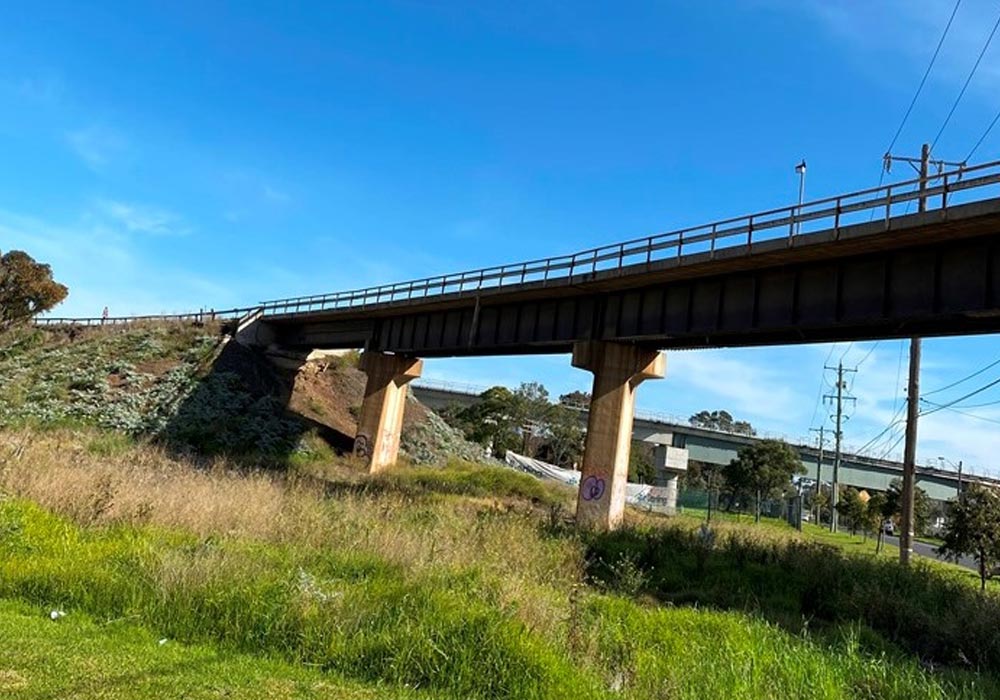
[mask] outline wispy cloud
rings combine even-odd
[[[65,132],[65,139],[73,151],[91,168],[95,170],[100,170],[108,166],[116,158],[123,154],[127,148],[127,141],[119,132],[105,126],[95,125]]]
[[[190,229],[185,223],[180,216],[166,209],[114,200],[101,199],[97,203],[97,207],[100,212],[122,226],[130,233],[140,233],[154,235],[183,235],[190,233]]]
[[[949,2],[930,3],[907,0],[885,0],[881,2],[845,4],[819,0],[797,0],[793,3],[775,0],[776,4],[791,6],[813,16],[849,49],[872,55],[895,55],[910,61],[921,71],[925,68],[955,5]],[[964,81],[989,33],[996,15],[995,3],[984,0],[966,0],[959,8],[935,66],[932,80],[956,83]],[[993,88],[1000,79],[1000,46],[994,46],[986,55],[977,72],[977,84],[973,89]],[[879,62],[871,62],[877,71],[883,69]]]
[[[89,211],[67,221],[56,221],[0,210],[0,238],[6,248],[24,249],[38,259],[51,265],[55,278],[70,288],[69,298],[54,312],[59,315],[97,316],[105,305],[116,314],[149,313],[175,313],[212,305],[218,308],[237,303],[238,290],[209,276],[163,264],[149,245],[151,238],[133,235],[123,225],[109,218],[99,218]]]
[[[266,183],[262,188],[263,197],[268,202],[272,204],[283,205],[288,203],[291,201],[291,197],[288,193],[278,189]]]

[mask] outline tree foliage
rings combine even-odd
[[[836,507],[839,515],[843,518],[850,529],[852,534],[856,534],[859,528],[864,528],[867,516],[867,503],[857,488],[851,487],[847,487],[841,494]]]
[[[952,559],[967,555],[973,556],[977,561],[981,584],[981,589],[985,590],[987,580],[992,576],[1000,563],[1000,495],[996,490],[972,483],[964,492],[960,500],[952,504],[943,539],[943,543],[938,551]]]
[[[655,482],[656,473],[654,461],[653,446],[649,443],[633,439],[629,455],[629,467],[628,480],[635,483],[651,484]]]
[[[53,280],[50,266],[37,262],[29,255],[22,251],[14,250],[0,256],[0,330],[28,321],[36,315],[52,308],[65,299],[68,293],[67,287]]]
[[[474,405],[452,412],[446,419],[463,431],[467,438],[490,448],[495,456],[502,456],[507,450],[524,451],[530,456],[537,456],[560,466],[570,467],[578,461],[582,452],[584,431],[581,427],[579,412],[560,404],[551,404],[547,389],[540,383],[529,382],[512,391],[506,387],[495,386],[483,392]]]
[[[755,504],[755,521],[760,519],[760,507],[762,499],[770,497],[791,484],[792,475],[805,471],[798,454],[783,441],[768,439],[741,448],[736,457],[724,470],[724,476],[731,495],[731,501],[744,496],[752,497]]]
[[[707,411],[703,410],[689,417],[689,422],[692,426],[750,436],[756,435],[756,431],[748,421],[736,421],[731,414],[724,410]]]
[[[919,487],[914,487],[914,530],[916,534],[922,534],[926,532],[930,520],[932,508],[931,500],[925,491]],[[885,514],[887,518],[902,518],[902,479],[893,479],[886,494]]]

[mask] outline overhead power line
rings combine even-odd
[[[967,89],[994,37],[1000,25],[1000,14],[997,19],[964,84],[952,106],[948,114],[931,144],[931,150],[932,150],[945,130]]]
[[[925,72],[909,105],[885,153],[891,152],[897,141],[920,95],[928,77],[935,63],[940,51],[961,3],[961,0],[956,0],[951,14]]]
[[[979,415],[956,408],[934,403],[934,402],[924,400],[925,402],[934,406],[941,410],[946,410],[957,413],[962,415],[991,423],[1000,424],[1000,420]]]
[[[997,359],[978,370],[962,378],[947,385],[931,391],[923,392],[924,396],[932,395],[954,387],[985,372],[1000,363],[1000,358]]]
[[[984,132],[965,158],[966,162],[970,161],[973,156],[978,149],[989,135],[1000,119],[1000,112],[999,110]]]
[[[935,408],[924,411],[919,415],[928,415],[950,407],[954,406],[962,401],[985,391],[994,386],[1000,384],[1000,377],[991,382],[960,397],[944,404],[940,404]]]

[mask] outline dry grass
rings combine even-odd
[[[473,568],[493,585],[498,602],[533,627],[557,628],[565,616],[568,591],[583,579],[584,553],[583,543],[545,537],[536,508],[506,500],[422,494],[418,497],[386,488],[365,488],[370,481],[359,464],[343,459],[323,465],[324,479],[262,471],[239,471],[222,458],[199,470],[176,459],[155,444],[124,442],[121,438],[84,429],[0,431],[0,490],[29,500],[85,526],[148,525],[210,537],[238,538],[371,555],[416,574],[438,569],[457,571]],[[326,488],[336,486],[336,498],[327,497]]]

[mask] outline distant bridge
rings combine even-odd
[[[765,438],[696,427],[683,420],[637,412],[633,422],[633,439],[656,444],[686,449],[690,460],[720,466],[726,465],[736,457],[739,449]],[[898,462],[844,453],[838,475],[841,484],[871,491],[886,491],[892,480],[902,478],[902,464]],[[451,405],[470,406],[475,404],[482,389],[468,385],[458,386],[422,380],[411,385],[415,397],[432,409],[439,410]],[[958,490],[958,473],[953,471],[917,466],[916,471],[916,485],[925,490],[931,499],[943,501],[956,497]],[[817,475],[818,448],[809,445],[789,443],[799,454],[805,471],[804,478],[815,481]],[[825,450],[820,479],[824,482],[832,482],[833,462],[833,450]],[[962,474],[963,485],[973,482],[1000,487],[1000,479]],[[587,409],[569,406],[581,410],[583,424],[587,421]]]

